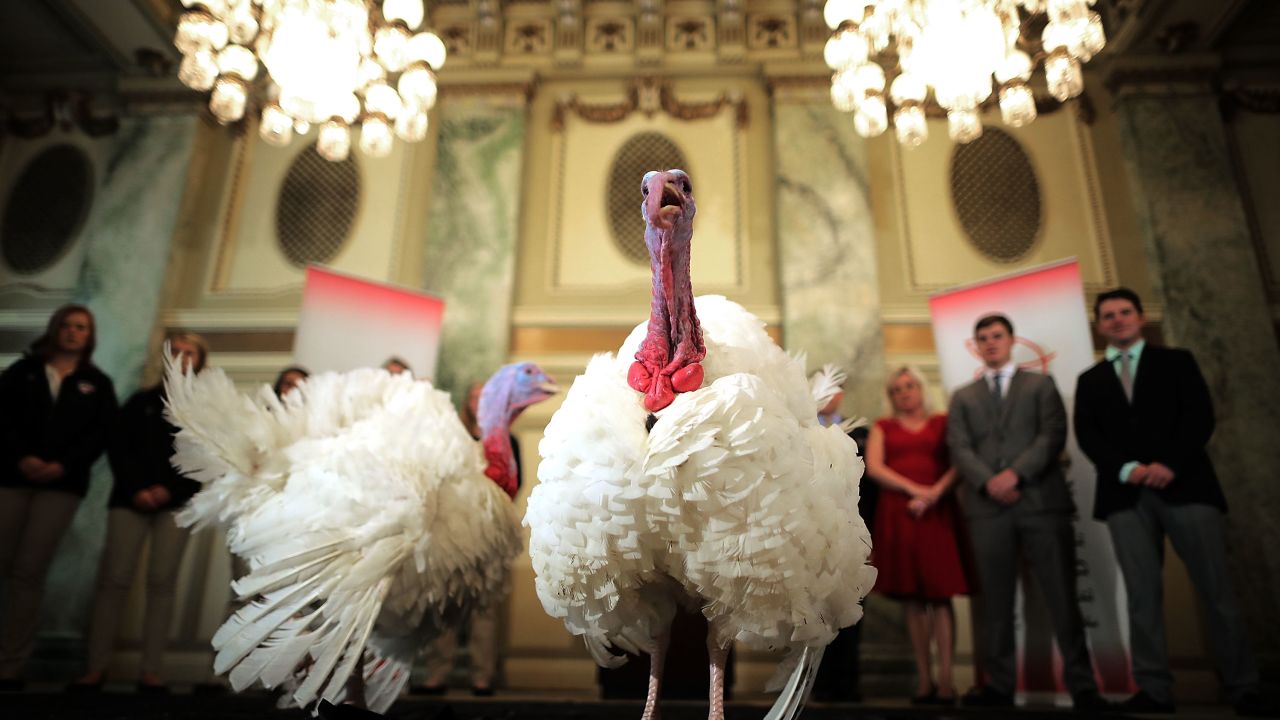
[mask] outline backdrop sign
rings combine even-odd
[[[1095,362],[1090,327],[1079,264],[1071,259],[939,293],[930,298],[931,314],[943,385],[948,395],[973,380],[983,369],[972,338],[974,322],[983,315],[999,312],[1007,316],[1016,328],[1013,358],[1020,369],[1049,374],[1055,379],[1070,417],[1078,375]],[[1075,522],[1079,572],[1078,600],[1084,616],[1099,677],[1104,691],[1127,692],[1132,690],[1127,641],[1128,631],[1124,589],[1106,527],[1091,518],[1095,489],[1094,469],[1077,445],[1072,431],[1067,441],[1067,476],[1077,507]],[[1028,690],[1060,690],[1060,658],[1054,647],[1048,617],[1034,589],[1027,586],[1025,572],[1018,605],[1018,651],[1022,663],[1021,686]]]
[[[432,295],[358,278],[313,266],[307,269],[301,310],[294,343],[294,360],[313,372],[344,371],[361,367],[379,367],[392,356],[405,360],[418,378],[434,379],[438,356],[444,301]]]

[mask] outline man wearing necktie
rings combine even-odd
[[[1120,705],[1125,712],[1174,712],[1174,702],[1163,620],[1162,569],[1166,535],[1183,561],[1204,605],[1217,666],[1225,688],[1241,714],[1251,714],[1261,706],[1257,698],[1258,676],[1227,572],[1223,515],[1227,505],[1206,448],[1216,424],[1209,390],[1192,354],[1187,350],[1146,345],[1141,333],[1144,319],[1140,297],[1130,289],[1120,288],[1098,295],[1094,307],[1098,330],[1107,343],[1104,359],[1079,376],[1075,402],[1074,424],[1079,445],[1097,469],[1094,517],[1107,524],[1127,589],[1132,667],[1139,692]]]
[[[979,583],[977,643],[986,681],[965,695],[964,705],[983,707],[1011,706],[1017,682],[1014,621],[1014,605],[1020,553],[1026,560],[1046,600],[1063,662],[1063,679],[1077,711],[1100,711],[1110,705],[1099,696],[1077,599],[1075,536],[1071,518],[1074,506],[1060,462],[1068,431],[1064,405],[1051,376],[1019,370],[1012,359],[1014,326],[1004,315],[987,315],[976,322],[974,338],[985,367],[981,376],[954,392],[949,409],[948,444],[961,480],[962,503],[967,517]]]

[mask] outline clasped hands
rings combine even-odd
[[[1175,477],[1175,473],[1167,466],[1158,462],[1154,462],[1147,464],[1142,464],[1135,466],[1128,476],[1127,483],[1135,485],[1144,485],[1156,489],[1163,489],[1169,485]]]
[[[991,498],[1002,505],[1011,506],[1020,501],[1021,493],[1018,487],[1019,479],[1017,473],[1011,469],[1005,469],[990,478],[985,485],[986,494]]]
[[[65,467],[59,462],[49,462],[35,456],[25,456],[18,463],[18,469],[29,481],[42,484],[59,480],[65,473]]]
[[[165,508],[172,498],[171,494],[165,486],[159,484],[155,484],[139,491],[133,496],[132,503],[136,509],[144,511],[153,511]]]
[[[914,518],[920,518],[932,507],[936,504],[944,492],[939,484],[929,485],[922,485],[913,483],[908,490],[910,498],[907,508],[910,515]]]

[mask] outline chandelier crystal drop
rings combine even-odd
[[[329,161],[344,161],[350,153],[353,130],[359,129],[359,150],[372,158],[389,155],[395,138],[414,143],[426,137],[429,113],[437,97],[436,72],[445,64],[446,48],[440,37],[429,31],[417,32],[425,18],[424,0],[181,0],[187,9],[180,20],[174,43],[184,56],[177,76],[189,88],[210,93],[209,110],[221,123],[239,122],[250,109],[260,108],[259,134],[266,142],[282,147],[314,127],[319,127],[318,152]]]
[[[823,16],[832,33],[824,49],[824,59],[833,72],[831,94],[833,105],[840,111],[853,113],[855,129],[866,138],[884,133],[891,115],[898,139],[903,145],[918,146],[928,137],[924,108],[930,96],[946,112],[951,139],[967,143],[982,134],[980,115],[984,103],[994,96],[1006,125],[1021,127],[1037,118],[1035,98],[1028,84],[1037,64],[1042,62],[1049,94],[1063,102],[1083,92],[1082,66],[1106,46],[1101,16],[1091,8],[1097,0],[826,0]],[[1031,37],[1032,29],[1044,26],[1039,38]],[[886,75],[892,78],[886,93]]]

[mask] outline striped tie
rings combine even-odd
[[[1120,355],[1120,365],[1119,378],[1121,383],[1127,400],[1132,404],[1133,386],[1133,379],[1131,361],[1131,355],[1129,351],[1123,351]]]

